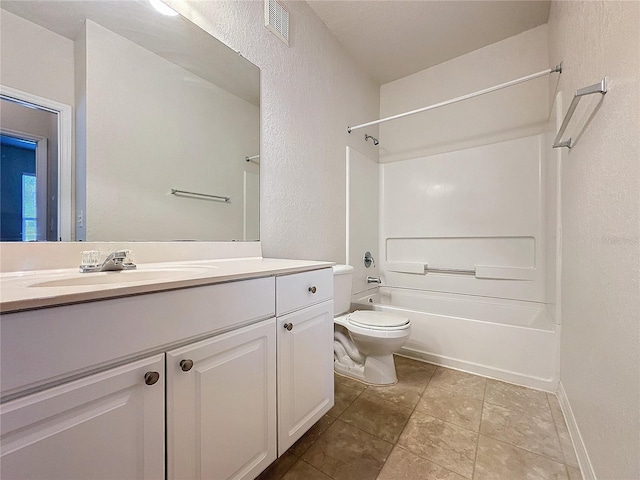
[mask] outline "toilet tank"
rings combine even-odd
[[[351,302],[352,277],[354,268],[349,265],[334,265],[333,270],[334,308],[334,317],[342,314],[348,312]]]

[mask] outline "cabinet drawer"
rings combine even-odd
[[[274,277],[253,279],[163,292],[1,315],[2,334],[0,338],[0,387],[3,397],[80,374],[148,352],[153,352],[186,340],[229,330],[236,326],[256,322],[274,315]],[[73,343],[73,355],[69,350]],[[79,344],[75,339],[83,339]]]
[[[276,278],[276,314],[280,315],[331,299],[333,296],[333,272],[331,268],[324,269],[282,276]]]

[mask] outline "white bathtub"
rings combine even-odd
[[[544,304],[464,295],[448,294],[389,287],[381,287],[378,293],[353,297],[354,309],[374,309],[406,316],[412,321],[411,337],[399,353],[434,363],[531,387],[555,392],[558,380],[558,353],[560,326],[555,324],[546,312]]]

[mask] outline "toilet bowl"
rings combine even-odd
[[[334,368],[337,373],[374,385],[389,385],[398,382],[392,353],[399,350],[409,338],[411,330],[411,323],[408,318],[377,311],[360,310],[349,313],[351,292],[352,266],[338,265],[334,268]]]

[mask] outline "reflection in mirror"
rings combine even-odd
[[[0,203],[1,207],[0,226],[0,240],[5,241],[37,241],[58,239],[57,214],[58,119],[56,113],[45,110],[31,104],[17,102],[3,96],[0,102],[1,119],[0,130],[1,155],[0,174]]]
[[[98,1],[2,1],[2,26],[2,86],[71,106],[74,112],[74,172],[75,180],[73,225],[76,239],[91,241],[139,241],[194,240],[210,241],[259,240],[259,69],[183,17],[160,15],[146,0]],[[57,239],[54,204],[43,219],[36,205],[37,219],[23,217],[45,226],[35,234],[37,240]],[[53,161],[40,182],[36,174],[36,196],[52,197],[39,188],[40,183],[56,184],[57,173]],[[66,140],[48,136],[50,151]],[[18,240],[34,237],[21,227]],[[14,114],[2,108],[2,122]],[[5,188],[2,184],[3,214]],[[60,191],[61,197],[71,192]],[[171,193],[175,190],[192,193]]]

